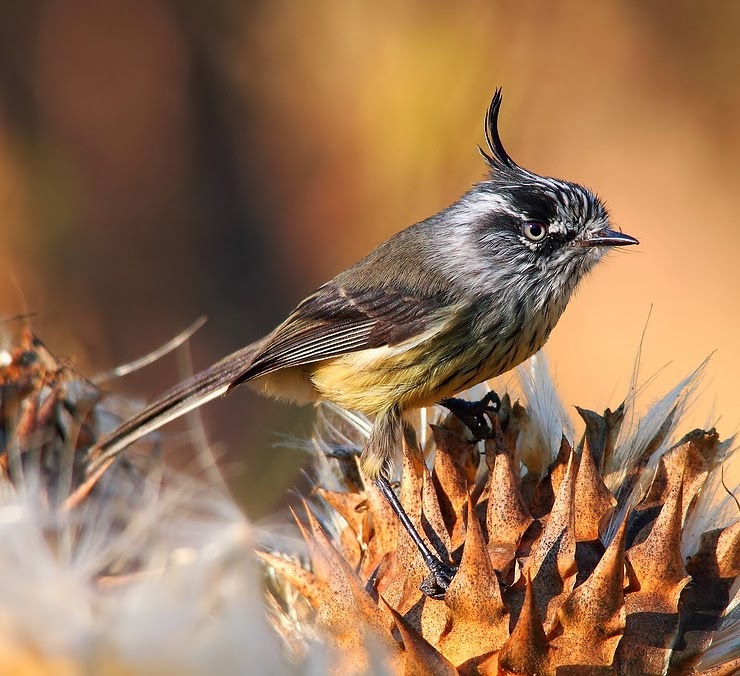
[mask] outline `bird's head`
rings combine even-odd
[[[556,299],[566,301],[583,277],[612,248],[639,243],[635,238],[611,228],[607,211],[602,201],[591,191],[578,184],[535,174],[517,165],[504,149],[498,130],[498,117],[501,104],[501,91],[497,89],[486,116],[486,136],[489,151],[480,150],[490,169],[490,178],[477,184],[453,207],[452,220],[459,226],[450,243],[452,252],[450,267],[457,279],[466,281],[469,287],[476,286],[485,294],[495,289],[509,293],[530,293],[546,302]]]
[[[485,125],[488,151],[480,150],[490,168],[490,178],[478,184],[460,201],[457,217],[472,225],[480,262],[490,271],[491,277],[501,277],[499,283],[518,285],[535,292],[540,288],[550,297],[560,292],[569,296],[582,277],[612,248],[639,243],[636,239],[611,228],[607,211],[601,200],[590,190],[577,184],[535,174],[518,166],[505,151],[498,132],[498,117],[502,99],[501,91],[497,89],[488,111]]]

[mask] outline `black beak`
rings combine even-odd
[[[588,247],[601,246],[606,246],[608,247],[634,245],[639,244],[638,240],[624,233],[606,228],[595,233],[587,239],[584,239],[579,242],[580,246]]]

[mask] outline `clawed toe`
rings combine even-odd
[[[499,412],[501,407],[500,399],[495,391],[491,391],[478,401],[469,401],[457,398],[448,398],[442,400],[438,403],[451,411],[470,431],[476,441],[488,438],[491,433],[491,428],[486,414],[495,414]]]
[[[458,570],[457,566],[448,565],[439,561],[430,566],[430,574],[420,585],[420,590],[427,596],[436,600],[444,600],[448,588]]]

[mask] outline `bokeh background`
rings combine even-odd
[[[397,230],[442,209],[484,173],[475,145],[483,143],[482,118],[495,86],[504,86],[503,137],[510,154],[526,168],[588,184],[606,198],[616,224],[642,241],[638,250],[612,255],[574,299],[546,348],[565,402],[595,408],[618,405],[628,384],[643,330],[641,381],[647,383],[644,404],[714,353],[690,423],[717,424],[725,437],[738,430],[740,284],[738,280],[740,149],[740,2],[690,0],[571,2],[491,0],[448,2],[245,0],[32,0],[0,4],[0,315],[34,312],[33,325],[52,350],[91,374],[147,353],[205,312],[210,320],[191,342],[197,369],[268,331],[301,297]],[[273,447],[283,434],[308,435],[312,415],[238,392],[204,411],[210,438],[222,451],[230,482],[255,516],[270,510],[296,477],[302,454]],[[172,357],[114,384],[116,391],[149,399],[183,375]]]

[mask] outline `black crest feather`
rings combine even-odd
[[[497,88],[492,99],[485,118],[484,128],[487,144],[491,154],[479,148],[482,155],[491,168],[495,170],[517,169],[518,167],[514,161],[510,158],[503,145],[498,130],[498,118],[502,102],[502,92],[501,88]]]

